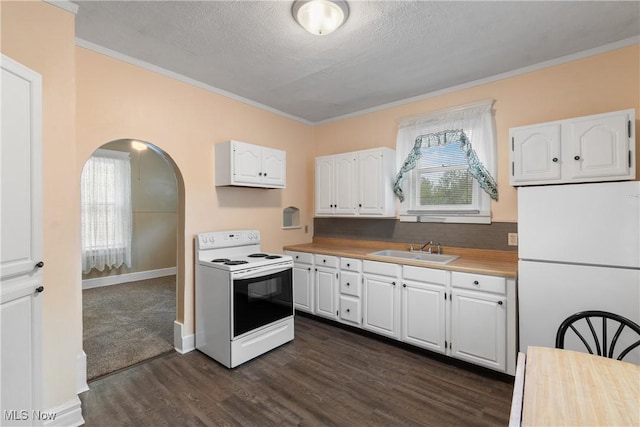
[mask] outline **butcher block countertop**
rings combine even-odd
[[[370,255],[370,253],[386,249],[401,250],[408,250],[410,243],[404,243],[345,239],[322,237],[314,237],[313,242],[308,244],[293,245],[285,246],[284,250],[313,253],[385,262],[454,271],[492,275],[510,278],[517,278],[517,252],[479,249],[459,248],[442,246],[442,254],[459,255],[457,259],[447,264],[430,263],[425,261],[409,260]],[[413,243],[414,248],[420,248],[419,244]]]
[[[576,426],[587,425],[610,426],[640,426],[640,366],[625,362],[585,353],[541,347],[529,347],[526,358],[522,415],[522,426]]]

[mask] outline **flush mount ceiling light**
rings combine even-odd
[[[325,35],[331,33],[343,24],[349,16],[349,9],[346,1],[336,0],[297,0],[293,2],[292,13],[296,21],[309,32],[316,35]]]

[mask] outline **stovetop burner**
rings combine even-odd
[[[249,261],[241,260],[232,260],[234,261],[228,261],[223,263],[226,265],[236,265],[247,264],[248,262]]]
[[[230,259],[226,258],[218,258],[214,259],[210,262],[219,263],[225,263],[230,261]]]
[[[269,255],[264,258],[266,259],[275,259],[282,258],[282,256],[280,255]]]
[[[268,254],[264,253],[255,253],[247,255],[249,256],[247,257],[251,258],[257,258],[268,257]]]

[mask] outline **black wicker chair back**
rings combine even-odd
[[[631,351],[640,345],[640,326],[632,321],[622,316],[616,314],[603,311],[583,311],[570,316],[561,323],[556,335],[556,342],[555,347],[562,349],[565,345],[565,336],[568,331],[572,330],[582,342],[585,346],[590,354],[595,354],[605,357],[621,360]],[[615,357],[615,349],[621,334],[626,327],[635,332],[635,336],[636,340],[622,349],[617,357]],[[586,323],[591,333],[591,337],[585,337],[576,327],[583,319]],[[609,341],[608,334],[610,330],[608,323],[614,325],[615,332]],[[597,319],[601,325],[601,332],[599,335],[593,323]],[[590,344],[590,343],[595,345],[596,354]]]

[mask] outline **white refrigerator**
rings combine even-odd
[[[565,318],[574,313],[587,310],[602,310],[619,314],[640,324],[640,181],[523,187],[518,188],[518,217],[519,257],[518,280],[519,334],[519,351],[525,352],[528,346],[554,347],[557,329]],[[640,364],[640,349],[637,348],[623,360]],[[567,342],[565,348],[586,351],[585,347],[577,340]],[[623,345],[632,338],[624,334],[619,345]]]

